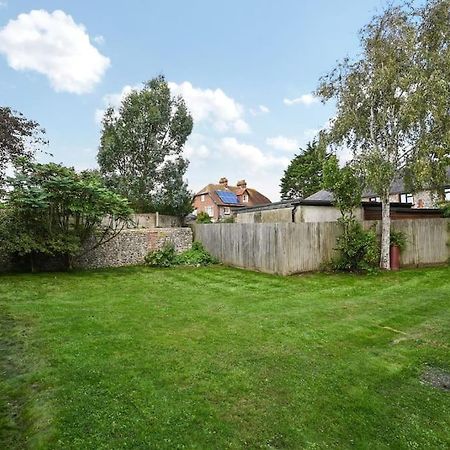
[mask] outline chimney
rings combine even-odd
[[[222,177],[219,181],[219,183],[222,187],[227,188],[228,188],[228,179],[226,177]]]
[[[237,186],[243,189],[246,189],[247,185],[246,181],[244,180],[245,179],[241,180],[237,182]]]

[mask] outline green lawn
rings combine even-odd
[[[365,276],[319,274],[285,278],[221,267],[164,269],[134,268],[77,273],[0,276],[0,357],[1,361],[0,422],[0,448],[78,448],[82,449],[123,448],[191,448],[213,449],[236,448],[287,448],[434,449],[450,447],[450,393],[421,382],[422,372],[436,369],[450,371],[450,267]]]

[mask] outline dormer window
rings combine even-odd
[[[243,203],[247,203],[248,201],[248,194],[244,194],[242,200],[243,198]]]

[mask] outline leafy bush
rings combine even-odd
[[[212,222],[210,216],[205,212],[201,211],[203,212],[199,212],[196,219],[196,223],[203,224],[213,223]]]
[[[204,248],[202,244],[198,242],[194,242],[191,248],[177,255],[173,243],[166,243],[162,249],[150,252],[145,259],[146,264],[153,267],[171,267],[177,265],[204,266],[218,263],[218,260],[208,253]]]
[[[444,217],[449,218],[450,218],[450,201],[448,201],[441,203],[439,206],[443,213]]]
[[[376,233],[374,229],[364,230],[361,224],[353,219],[339,219],[340,223],[342,224],[344,229],[343,233],[337,240],[337,248],[339,255],[331,261],[331,269],[338,271],[369,271],[373,270],[378,266],[379,260],[379,245]]]
[[[399,247],[400,251],[402,251],[406,248],[407,240],[406,234],[403,232],[395,230],[391,230],[390,235],[390,246],[394,245]]]
[[[185,251],[178,256],[178,264],[196,266],[202,266],[219,263],[217,259],[208,253],[200,242],[193,242],[191,249]]]
[[[177,264],[177,255],[175,251],[174,244],[167,242],[161,249],[150,252],[145,258],[145,263],[150,266],[155,267],[170,267]]]

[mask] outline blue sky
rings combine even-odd
[[[224,1],[200,0],[154,1],[68,0],[62,1],[0,0],[0,104],[10,106],[37,121],[47,130],[53,160],[81,169],[95,167],[100,130],[98,119],[106,105],[120,102],[120,94],[159,74],[165,74],[174,92],[184,95],[196,122],[185,151],[191,162],[187,175],[190,187],[195,191],[225,175],[232,184],[242,178],[275,201],[279,198],[279,181],[285,167],[300,146],[304,145],[333,115],[333,105],[323,105],[310,95],[321,76],[333,67],[336,61],[358,52],[358,31],[386,2],[379,0],[258,0]]]

